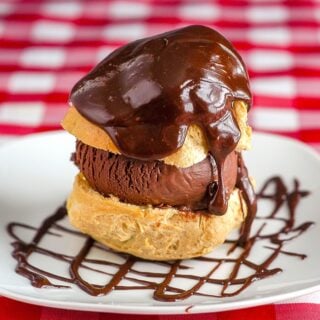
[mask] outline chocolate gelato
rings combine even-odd
[[[173,206],[188,210],[205,210],[208,205],[209,194],[208,186],[213,183],[217,183],[217,169],[215,164],[211,164],[208,158],[188,168],[178,168],[172,165],[167,165],[162,162],[157,160],[149,161],[143,161],[118,155],[91,147],[78,141],[76,147],[76,152],[74,158],[75,163],[94,189],[107,196],[111,194],[117,197],[122,201],[140,205],[151,204],[156,206],[163,205]],[[237,156],[234,151],[226,159],[222,174],[226,182],[225,186],[228,199],[235,185],[237,176]]]

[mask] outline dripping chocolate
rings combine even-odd
[[[105,130],[123,155],[130,158],[150,161],[160,159],[177,151],[184,143],[188,128],[192,124],[197,124],[203,130],[208,144],[210,161],[213,173],[217,172],[216,179],[208,189],[215,188],[206,205],[208,211],[215,214],[224,214],[227,209],[226,181],[222,173],[226,159],[235,149],[240,137],[239,127],[232,111],[233,102],[237,100],[245,101],[250,107],[251,99],[248,76],[242,59],[229,42],[217,32],[204,26],[190,26],[151,37],[135,41],[114,51],[73,87],[71,94],[71,103],[82,116]],[[251,188],[250,182],[245,185]]]
[[[216,31],[208,27],[196,25],[182,28],[132,42],[115,50],[75,84],[70,95],[70,106],[62,123],[63,128],[77,138],[76,147],[72,158],[79,171],[67,201],[68,216],[73,226],[109,247],[144,259],[157,260],[184,259],[204,255],[223,243],[229,233],[242,224],[242,234],[237,244],[245,247],[256,212],[256,199],[251,180],[242,156],[242,151],[250,149],[251,129],[246,121],[251,105],[251,95],[247,71],[241,57],[229,41]]]
[[[294,180],[294,190],[289,192],[279,176],[268,180],[258,196],[275,202],[275,206],[266,223],[275,220],[279,209],[285,203],[288,207],[288,217],[283,228],[274,234],[265,234],[263,225],[253,234],[252,229],[257,209],[257,199],[241,152],[249,148],[251,132],[246,120],[251,104],[251,96],[247,71],[241,58],[230,42],[214,30],[203,26],[190,26],[133,42],[115,50],[74,86],[70,96],[70,107],[62,124],[78,140],[72,159],[80,171],[66,205],[45,220],[38,230],[26,225],[13,223],[8,226],[8,232],[15,239],[13,256],[17,261],[16,272],[28,278],[33,286],[66,286],[71,283],[91,295],[106,295],[115,290],[151,289],[155,300],[172,301],[185,299],[193,295],[204,295],[214,297],[226,297],[239,294],[255,281],[282,272],[273,265],[278,254],[304,259],[304,254],[284,250],[285,242],[293,239],[311,227],[311,222],[296,226],[295,211],[299,201],[309,193],[301,190],[298,181]],[[83,238],[85,243],[76,255],[53,252],[40,246],[42,239],[48,235],[60,237],[70,233]],[[62,276],[38,268],[29,262],[29,257],[35,252],[69,263],[69,276]],[[242,224],[238,239],[226,241],[230,253],[223,259],[201,257],[225,241],[229,232]],[[95,260],[88,257],[93,248],[108,251],[108,247],[115,249],[124,262],[116,264],[110,260]],[[194,275],[183,259],[197,257],[200,263],[208,263],[212,266],[207,274],[201,277]],[[265,248],[270,254],[267,259],[258,264],[250,260],[252,248],[262,240],[269,243]],[[111,279],[102,285],[90,283],[80,275],[82,268],[108,275]],[[17,227],[35,230],[35,235],[30,243],[24,243],[16,233]],[[172,285],[172,278],[192,279],[195,283],[191,289],[182,290]],[[232,270],[226,279],[218,279],[214,275],[227,264],[232,264]],[[215,294],[201,292],[205,283],[219,285],[221,290]],[[83,234],[64,227],[58,222],[66,216]],[[238,277],[242,264],[251,269],[251,275],[243,278]],[[166,266],[168,272],[156,273],[151,271],[156,263]],[[115,266],[117,270],[113,273],[97,269],[96,265]],[[142,272],[135,269],[136,262],[146,263],[146,271]],[[265,193],[269,185],[275,185],[276,193],[270,195]],[[230,258],[236,247],[241,251],[237,258]],[[281,235],[295,233],[284,241]],[[63,285],[52,283],[50,279],[60,280]],[[189,155],[188,165],[180,162]],[[181,269],[187,269],[191,274],[180,273]],[[124,279],[130,282],[130,286],[122,284]],[[191,149],[197,149],[194,155],[190,157]],[[174,161],[165,162],[172,156],[176,157]],[[237,284],[236,290],[228,290]],[[225,228],[218,228],[222,222]],[[160,281],[150,281],[151,277]],[[139,274],[143,279],[134,276]]]

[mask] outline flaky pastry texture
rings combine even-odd
[[[105,197],[92,189],[82,174],[80,173],[76,176],[73,188],[67,202],[68,214],[72,225],[84,233],[89,235],[101,243],[115,250],[131,254],[148,260],[165,260],[190,258],[204,255],[224,242],[230,231],[239,226],[244,220],[247,213],[247,208],[239,189],[234,189],[230,197],[227,211],[222,217],[211,214],[204,214],[180,211],[174,208],[157,208],[150,206],[139,206],[121,202],[115,196]]]
[[[106,132],[86,119],[71,105],[61,124],[64,129],[77,138],[77,139],[90,146],[117,154],[120,154],[120,152]],[[180,168],[185,168],[201,161],[208,155],[208,148],[205,136],[202,131],[201,128],[196,125],[190,125],[185,141],[182,147],[174,153],[162,159],[165,164],[174,165]],[[234,101],[233,112],[234,116],[237,120],[238,125],[241,132],[241,137],[236,149],[238,151],[250,149],[251,145],[251,129],[247,123],[247,105],[241,101]]]

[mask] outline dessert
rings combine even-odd
[[[152,260],[182,259],[200,256],[209,252],[215,247],[224,242],[230,231],[242,224],[239,244],[245,244],[256,209],[255,195],[240,152],[250,148],[251,129],[247,124],[247,112],[250,106],[251,98],[247,73],[241,58],[229,42],[215,30],[201,26],[191,26],[136,41],[115,50],[74,86],[70,98],[70,107],[62,123],[63,127],[77,138],[76,150],[72,158],[80,171],[75,180],[74,186],[67,202],[68,215],[73,225],[96,240],[115,250]]]

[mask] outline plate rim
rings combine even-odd
[[[75,302],[61,301],[39,298],[35,298],[21,294],[14,293],[0,287],[0,293],[3,297],[10,298],[17,301],[40,306],[71,310],[94,312],[146,315],[150,314],[166,314],[170,315],[179,314],[196,314],[205,313],[220,312],[243,309],[246,308],[260,306],[272,303],[276,303],[310,294],[320,290],[320,282],[313,286],[294,291],[295,292],[281,293],[271,296],[256,299],[254,298],[238,301],[215,304],[202,304],[194,305],[190,304],[180,305],[132,305],[134,306],[120,304],[100,303]]]
[[[202,304],[190,305],[191,309],[188,309],[188,302],[183,305],[162,304],[156,305],[130,305],[122,303],[114,304],[109,302],[103,303],[58,301],[45,298],[38,298],[14,292],[0,286],[0,295],[9,298],[22,302],[41,306],[72,310],[77,310],[93,312],[105,312],[127,314],[190,314],[227,311],[244,308],[263,305],[271,303],[276,303],[281,301],[298,297],[318,291],[320,291],[320,281],[316,281],[313,285],[292,292],[280,293],[270,296],[257,298],[253,297],[239,301],[222,302],[218,304],[212,304],[208,303]],[[253,132],[253,138],[258,137],[266,139],[274,139],[283,141],[301,149],[315,159],[320,162],[320,154],[310,146],[296,139],[289,137],[271,133],[257,132]],[[28,140],[65,135],[69,134],[62,130],[55,130],[47,132],[35,133],[23,136],[0,145],[0,152],[4,152],[6,148],[11,148]]]

